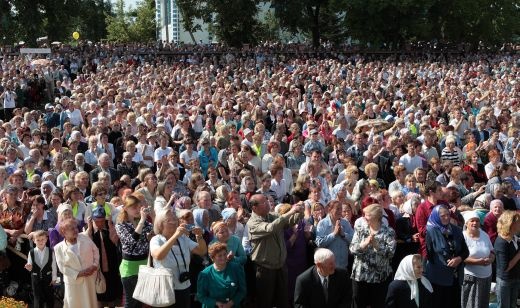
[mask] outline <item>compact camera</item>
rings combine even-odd
[[[189,272],[184,272],[180,273],[179,277],[179,281],[182,283],[189,280],[190,279]]]

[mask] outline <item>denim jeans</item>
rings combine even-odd
[[[143,304],[133,298],[133,293],[135,289],[137,282],[138,278],[138,274],[133,276],[125,277],[126,278],[121,278],[123,286],[124,291],[125,303],[125,308],[141,308]]]
[[[498,308],[516,308],[516,301],[519,293],[520,287],[520,279],[513,279],[503,280],[497,276],[496,280],[497,284],[496,289]]]

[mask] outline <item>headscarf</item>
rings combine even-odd
[[[184,209],[184,206],[187,201],[191,201],[190,197],[184,196],[183,196],[176,200],[175,204],[175,208],[180,209]]]
[[[193,211],[194,221],[195,225],[200,228],[207,232],[209,232],[209,226],[205,226],[203,222],[203,217],[205,212],[209,214],[207,210],[205,209],[194,209]]]
[[[43,195],[43,189],[45,186],[49,186],[51,187],[51,191],[52,191],[56,190],[56,186],[50,181],[43,181],[40,188]]]
[[[218,163],[219,163],[226,168],[229,168],[228,162],[228,158],[229,154],[227,150],[225,148],[218,153]]]
[[[412,203],[412,199],[408,199],[410,200],[405,201],[402,206],[402,210],[405,215],[402,216],[406,217],[409,217],[413,215]]]
[[[220,185],[222,186],[217,187],[215,191],[216,195],[215,202],[225,203],[226,201],[224,196],[224,192],[225,188],[227,191],[227,187],[224,186],[224,185]]]
[[[413,299],[418,307],[420,307],[419,296],[419,288],[417,280],[418,280],[415,275],[413,265],[413,261],[414,255],[408,255],[401,261],[399,265],[395,275],[394,280],[401,280],[407,282],[410,288],[410,299]],[[432,286],[428,279],[424,276],[420,276],[420,280],[423,286],[431,293],[433,292]]]
[[[427,226],[438,228],[441,232],[443,234],[447,234],[451,233],[451,231],[450,224],[444,225],[442,224],[441,219],[439,213],[442,208],[447,209],[447,207],[443,205],[439,205],[435,206],[430,215],[428,219]]]
[[[513,148],[513,143],[514,143],[516,138],[512,137],[509,137],[506,142],[504,152],[504,159],[505,159],[507,163],[514,163],[514,152],[515,148]]]
[[[236,215],[237,215],[237,211],[233,208],[225,208],[221,213],[224,222],[225,222],[232,217]]]
[[[53,177],[54,176],[51,172],[47,171],[43,173],[42,176],[42,181],[47,181],[49,177]]]
[[[246,177],[242,178],[240,186],[240,193],[247,193],[248,191],[247,192],[246,178],[244,178]]]

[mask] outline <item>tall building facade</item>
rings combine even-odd
[[[178,6],[176,0],[156,0],[156,10],[157,34],[157,39],[164,42],[185,43],[194,43],[193,40],[197,43],[212,43],[213,36],[209,33],[207,24],[200,20],[196,20],[195,22],[201,25],[202,30],[191,33],[185,30],[182,24],[182,17]]]

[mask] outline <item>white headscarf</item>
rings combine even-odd
[[[395,275],[394,280],[402,280],[407,281],[411,291],[410,299],[414,299],[419,308],[419,287],[417,282],[417,278],[415,276],[413,265],[413,261],[414,255],[408,255],[401,261],[399,265]],[[430,282],[425,276],[421,276],[420,280],[424,287],[431,293],[434,292]]]

